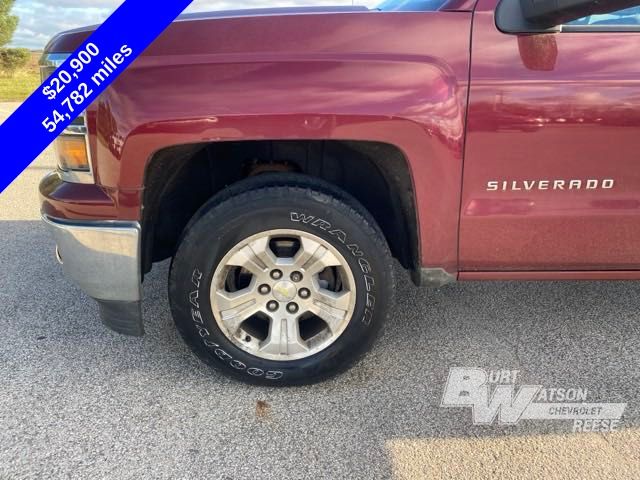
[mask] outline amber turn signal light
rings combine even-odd
[[[73,170],[74,171],[90,171],[85,136],[83,135],[62,135],[56,140],[56,144],[59,168],[65,171]]]

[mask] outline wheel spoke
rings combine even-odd
[[[222,322],[231,334],[235,334],[243,321],[261,310],[261,306],[257,300],[256,295],[255,288],[252,284],[251,286],[239,291],[231,293],[220,290],[215,291],[215,304],[219,313]]]
[[[319,244],[318,246],[309,258],[302,264],[301,269],[304,270],[307,275],[316,275],[326,268],[333,266],[340,266],[341,264],[334,254],[325,247]]]
[[[270,247],[270,237],[266,236],[255,240],[250,243],[249,245],[252,250],[255,254],[260,260],[267,268],[275,268],[277,261],[277,257],[273,252]]]
[[[275,266],[276,260],[269,247],[269,237],[264,237],[251,242],[243,247],[228,260],[227,265],[242,267],[246,269],[255,275],[263,273]]]
[[[347,291],[335,293],[325,289],[320,289],[315,292],[312,303],[309,308],[310,312],[316,315],[326,322],[332,332],[337,333],[343,326],[347,316],[351,300],[351,293]]]
[[[300,248],[295,255],[294,259],[294,263],[297,267],[302,268],[313,256],[320,246],[318,242],[306,237],[300,237]]]
[[[321,288],[314,292],[314,301],[346,312],[348,310],[351,300],[351,292],[347,291],[338,292],[334,292]]]
[[[264,341],[260,349],[262,352],[277,355],[292,355],[302,353],[308,351],[308,348],[300,336],[299,327],[299,321],[297,317],[288,315],[283,318],[283,316],[273,316],[270,325],[268,337]]]

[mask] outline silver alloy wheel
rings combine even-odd
[[[264,359],[286,361],[308,357],[323,350],[336,341],[346,328],[354,312],[356,297],[354,277],[345,259],[331,244],[312,234],[298,230],[280,229],[262,232],[240,242],[227,253],[216,268],[211,284],[210,297],[213,314],[221,331],[237,346],[253,355]]]

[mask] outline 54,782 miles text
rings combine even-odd
[[[124,63],[126,58],[132,55],[133,50],[124,44],[119,51],[110,56],[106,56],[98,63],[96,58],[100,53],[99,49],[94,43],[89,43],[69,61],[68,66],[72,69],[70,74],[66,69],[58,69],[50,78],[42,89],[42,93],[50,100],[54,100],[62,96],[63,92],[68,94],[60,101],[59,107],[53,111],[51,115],[43,120],[42,125],[51,133],[55,132],[60,124],[71,119],[87,107],[94,92],[93,87],[99,87],[112,76],[116,74],[118,67]],[[89,68],[94,68],[86,82],[77,83],[74,89],[74,80],[79,80],[81,72]],[[69,93],[65,92],[68,86],[73,88]]]

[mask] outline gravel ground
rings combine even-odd
[[[394,315],[372,352],[352,370],[335,379],[310,387],[277,389],[249,387],[227,379],[201,365],[178,338],[170,317],[166,293],[167,262],[157,265],[145,283],[144,310],[147,334],[143,339],[122,337],[105,329],[99,321],[96,306],[64,278],[54,258],[52,241],[39,219],[37,183],[55,161],[48,150],[0,196],[0,344],[0,478],[201,478],[399,478],[640,478],[640,409],[638,404],[640,361],[640,282],[498,283],[459,284],[436,290],[416,289],[401,270],[397,268],[398,296]],[[451,366],[520,369],[518,384],[587,388],[590,402],[628,402],[620,431],[608,434],[572,433],[569,421],[523,421],[514,426],[473,426],[469,409],[444,409],[439,406],[448,371]],[[0,111],[3,119],[16,105],[3,104]]]

